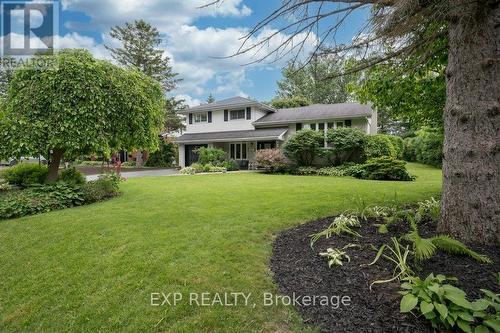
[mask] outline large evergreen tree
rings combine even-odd
[[[162,42],[159,31],[143,20],[138,20],[133,23],[127,23],[123,26],[116,26],[111,29],[110,36],[121,42],[122,46],[118,48],[107,46],[106,47],[111,53],[112,57],[120,64],[124,66],[133,66],[143,73],[155,79],[160,82],[165,92],[166,93],[174,89],[178,80],[176,79],[177,75],[173,70],[170,64],[170,59],[165,54],[164,50],[159,48]]]
[[[500,63],[497,58],[500,45],[500,0],[428,0],[424,1],[408,0],[352,0],[316,1],[286,0],[267,17],[258,23],[243,39],[243,44],[235,55],[259,50],[273,39],[273,34],[258,39],[259,33],[270,25],[282,33],[288,33],[292,35],[270,51],[279,56],[304,49],[312,34],[319,32],[317,44],[313,54],[346,55],[364,49],[364,59],[356,68],[343,74],[365,69],[395,58],[403,59],[417,55],[423,64],[434,55],[433,44],[442,37],[447,37],[448,64],[446,70],[446,103],[443,120],[445,135],[443,169],[444,179],[443,184],[442,215],[438,230],[468,241],[483,243],[500,243],[500,98]],[[363,26],[351,43],[342,44],[332,39],[350,14],[365,9],[371,9],[370,21]],[[379,45],[391,45],[391,49],[377,53]],[[301,17],[290,23],[289,17]]]

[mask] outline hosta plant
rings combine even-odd
[[[435,329],[440,330],[464,332],[471,333],[496,332],[500,332],[500,300],[499,295],[487,290],[482,290],[486,297],[473,302],[468,301],[466,293],[462,290],[445,282],[457,279],[443,276],[430,274],[424,281],[418,277],[407,277],[401,285],[402,291],[400,292],[403,296],[400,305],[400,311],[403,313],[413,312],[422,315],[428,320]]]
[[[318,233],[310,235],[311,239],[311,248],[320,238],[324,237],[327,239],[334,235],[338,235],[342,233],[350,234],[357,237],[361,237],[361,235],[353,229],[360,227],[360,223],[358,217],[351,215],[345,215],[341,214],[343,215],[338,216],[328,228]]]
[[[340,249],[334,248],[328,248],[326,252],[322,252],[318,254],[322,257],[323,257],[327,258],[329,267],[336,266],[343,266],[344,262],[350,262],[350,258],[346,251],[345,250],[349,248],[355,247],[359,246],[355,244],[349,244]]]

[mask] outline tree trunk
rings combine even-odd
[[[445,135],[443,168],[444,180],[441,221],[438,228],[440,232],[447,233],[467,242],[500,244],[500,90],[500,67],[499,60],[500,36],[499,28],[500,20],[500,8],[497,1],[487,0],[480,1],[460,0],[453,0],[449,25],[449,62],[447,70],[447,98],[444,116]]]
[[[57,181],[59,168],[63,155],[63,151],[58,149],[54,149],[52,154],[52,158],[49,165],[47,178],[46,181],[48,183],[52,183],[56,181]]]

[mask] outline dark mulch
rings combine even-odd
[[[393,265],[387,260],[380,259],[374,266],[359,266],[372,262],[377,252],[370,247],[371,243],[377,248],[385,243],[392,245],[391,236],[400,236],[408,231],[408,227],[403,223],[392,225],[389,234],[379,234],[374,220],[364,222],[359,231],[364,237],[356,239],[348,235],[335,236],[327,240],[323,238],[315,244],[314,249],[310,247],[309,235],[324,230],[334,219],[333,217],[311,222],[283,232],[275,240],[271,264],[271,268],[280,292],[289,296],[321,295],[334,296],[349,296],[351,300],[350,306],[321,306],[320,304],[296,307],[301,314],[305,323],[318,327],[324,332],[433,332],[432,328],[421,318],[417,318],[411,314],[399,314],[399,283],[373,285],[373,292],[368,289],[373,281],[392,277]],[[496,263],[491,265],[480,264],[468,257],[447,254],[440,252],[426,263],[418,275],[425,277],[432,272],[456,277],[460,280],[456,285],[467,292],[471,301],[481,295],[478,289],[483,288],[498,292],[497,272],[500,272],[500,253],[496,246],[469,246],[478,252],[489,256]],[[328,268],[326,259],[317,255],[329,247],[340,248],[350,243],[360,244],[362,248],[350,248],[346,250],[352,261],[344,266]],[[421,235],[427,236],[435,234],[435,224],[426,221],[420,228]]]
[[[113,166],[112,166],[108,168],[107,166],[103,167],[97,166],[78,166],[77,169],[78,170],[85,175],[97,175],[115,170]],[[139,171],[156,170],[160,170],[164,168],[150,168],[146,167],[140,168],[127,167],[127,168],[122,167],[121,171],[122,173]]]

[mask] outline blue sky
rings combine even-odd
[[[185,99],[191,105],[195,105],[206,100],[207,96],[211,93],[218,99],[239,95],[251,97],[263,101],[268,101],[275,96],[277,80],[281,79],[281,69],[285,64],[285,60],[272,64],[268,62],[247,66],[245,64],[265,54],[271,48],[266,48],[253,58],[249,55],[228,59],[220,59],[216,57],[232,55],[240,44],[239,38],[260,20],[279,6],[282,0],[225,0],[220,6],[203,9],[196,8],[209,0],[61,0],[60,25],[58,43],[60,47],[87,48],[98,58],[110,59],[109,54],[103,44],[113,45],[117,42],[109,40],[108,33],[112,26],[137,19],[144,19],[159,29],[164,40],[162,47],[171,59],[174,69],[183,80],[172,94]],[[351,17],[340,30],[336,39],[341,42],[349,42],[353,35],[368,16],[368,10],[362,10]],[[270,26],[268,30],[257,36],[255,40],[277,27]],[[315,41],[312,37],[307,45],[312,48]],[[285,33],[278,38],[286,38]]]

